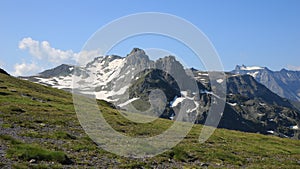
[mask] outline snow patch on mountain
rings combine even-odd
[[[290,126],[290,128],[294,130],[298,130],[299,129],[298,125],[294,125],[296,126]]]
[[[254,70],[260,70],[264,69],[264,67],[254,66],[246,66],[244,65],[240,67],[240,70],[245,70],[249,71]]]
[[[217,81],[216,79],[217,83],[221,83],[225,80],[223,79],[217,79]]]
[[[231,106],[237,106],[237,103],[233,103],[227,102],[227,104],[229,104]]]
[[[256,72],[248,72],[247,74],[255,78],[256,78],[259,73],[259,71],[254,71]]]
[[[140,99],[138,98],[133,98],[131,99],[130,99],[127,101],[123,103],[118,105],[119,107],[123,107],[129,104],[134,101]]]
[[[105,85],[109,82],[113,80],[115,78],[120,74],[121,69],[125,62],[125,58],[114,59],[113,61],[106,61],[106,58],[103,58],[98,61],[99,62],[101,63],[97,64],[92,64],[92,66],[87,67],[87,71],[91,73],[90,74],[92,73],[93,76],[92,76],[97,83],[94,84],[101,85]],[[112,57],[113,56],[108,56],[108,59],[111,59]]]
[[[171,107],[176,107],[179,103],[183,102],[186,98],[182,97],[177,98],[176,96],[176,99],[171,103]]]

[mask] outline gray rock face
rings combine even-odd
[[[300,124],[300,113],[289,100],[281,97],[271,91],[266,87],[258,82],[250,75],[236,75],[231,73],[227,73],[227,97],[226,106],[223,115],[219,124],[219,128],[224,128],[249,132],[257,132],[265,134],[271,134],[283,137],[292,137],[300,140],[300,131],[297,129]],[[209,80],[206,72],[192,70],[197,80],[197,81],[208,84]],[[207,112],[205,109],[203,115],[198,117],[197,123],[203,124],[206,118]],[[202,103],[204,101],[209,102],[205,105],[210,105],[211,99],[202,99]],[[206,85],[207,90],[209,90],[210,85]],[[211,97],[209,94],[208,92],[208,96]]]
[[[150,61],[149,58],[143,50],[136,48],[134,48],[128,56],[127,54],[126,61],[125,65],[135,66],[135,68],[139,69],[139,70],[147,68],[153,67],[153,61]]]
[[[243,65],[244,66],[237,66],[235,70],[232,71],[232,73],[239,74],[248,74],[254,77],[256,80],[264,85],[272,91],[282,97],[295,101],[300,101],[300,72],[298,71],[291,71],[284,69],[280,71],[272,71],[267,68],[263,67],[259,68],[260,67],[247,67]]]
[[[55,77],[61,76],[65,76],[73,73],[74,67],[74,66],[63,64],[55,68],[48,70],[45,71],[38,74],[38,76],[46,78]]]
[[[168,57],[161,58],[156,61],[155,64],[156,69],[159,69],[169,73],[170,74],[176,79],[179,84],[177,85],[181,86],[181,90],[185,90],[190,88],[194,88],[192,86],[188,86],[192,83],[190,78],[187,74],[187,73],[181,63],[176,60],[174,56],[166,56]]]
[[[163,108],[162,111],[155,111],[161,114],[156,113],[155,116],[164,118],[168,118],[174,114],[176,114],[172,108],[165,109],[165,107],[169,107],[169,103],[176,97],[181,97],[180,89],[174,78],[169,74],[159,69],[148,69],[141,72],[137,76],[140,78],[133,82],[129,89],[129,99],[135,98],[139,98],[137,101],[133,102],[133,106],[134,106],[142,112],[142,111],[150,108],[151,102],[158,100],[158,104],[163,104],[161,107]],[[151,99],[151,95],[157,95],[152,98]],[[162,96],[161,94],[157,92],[162,92]],[[164,100],[160,99],[163,98]],[[157,93],[152,93],[155,92]]]
[[[224,113],[229,112],[236,112],[236,114],[239,114],[243,122],[249,129],[245,129],[253,132],[258,131],[264,134],[274,134],[279,136],[288,137],[300,138],[299,130],[294,130],[293,126],[300,126],[300,115],[296,108],[286,99],[282,98],[276,94],[272,92],[267,88],[263,85],[257,82],[252,76],[248,75],[243,75],[241,76],[229,76],[228,80],[228,94],[227,99],[228,105],[231,105],[231,108],[227,108]]]

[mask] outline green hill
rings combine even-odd
[[[51,88],[25,81],[0,73],[0,168],[152,168],[156,167],[161,168],[199,168],[203,167],[216,168],[239,168],[243,167],[256,168],[300,168],[300,140],[285,139],[273,136],[268,136],[221,129],[217,129],[213,135],[203,144],[198,143],[198,139],[202,126],[200,125],[195,125],[189,134],[183,141],[171,150],[153,158],[139,159],[120,157],[105,151],[98,147],[85,133],[80,125],[73,107],[72,99],[72,95],[64,91]],[[172,124],[171,120],[158,119],[151,123],[143,124],[139,124],[128,121],[115,110],[110,104],[103,101],[98,101],[99,107],[102,111],[106,119],[114,129],[127,135],[142,137],[158,134],[162,132]]]

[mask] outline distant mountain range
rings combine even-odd
[[[52,87],[70,91],[74,86],[76,91],[87,95],[91,95],[95,94],[95,98],[112,102],[116,107],[133,112],[143,112],[149,108],[151,115],[169,119],[179,118],[183,121],[195,121],[196,123],[203,124],[207,117],[208,111],[212,104],[218,100],[212,91],[212,87],[208,76],[208,72],[201,71],[194,69],[186,69],[172,56],[167,56],[154,61],[150,60],[143,50],[135,48],[126,57],[122,57],[114,55],[98,57],[83,67],[77,67],[69,65],[61,65],[53,69],[47,70],[35,76],[21,78]],[[226,73],[226,79],[217,79],[216,84],[221,84],[227,82],[227,86],[226,105],[219,126],[221,128],[231,129],[250,132],[258,132],[264,134],[271,134],[283,137],[288,137],[300,139],[300,112],[295,105],[289,99],[295,101],[299,101],[300,83],[300,73],[292,71],[283,70],[279,72],[274,72],[262,67],[255,67],[237,66],[234,71]],[[190,105],[183,117],[178,117],[180,108],[185,105]],[[161,105],[156,107],[152,105]],[[154,102],[159,104],[151,104]],[[163,91],[164,96],[161,95]]]
[[[280,71],[272,71],[265,67],[248,67],[244,65],[240,66],[236,66],[236,69],[232,71],[232,73],[237,74],[243,74],[241,75],[247,74],[253,76],[256,80],[264,85],[272,91],[282,97],[295,101],[300,101],[300,72],[298,71],[292,71],[284,69]]]

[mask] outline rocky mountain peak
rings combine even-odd
[[[103,62],[109,63],[110,62],[111,62],[116,59],[122,59],[122,57],[117,55],[108,55],[106,56],[102,56],[94,58],[94,60],[88,63],[86,67],[89,67],[94,66]]]
[[[267,68],[266,67],[254,66],[247,66],[243,64],[244,65],[239,66],[241,65],[237,65],[235,69],[237,71],[252,71],[263,70],[267,70]]]
[[[169,72],[184,71],[184,68],[180,62],[176,60],[177,59],[173,56],[166,56],[166,57],[158,59],[156,62],[156,67],[160,69],[163,69]]]
[[[138,48],[134,48],[130,53],[131,54],[128,54],[126,58],[129,59],[133,58],[134,59],[144,59],[149,60],[149,58],[146,54],[144,50]]]
[[[153,63],[152,62],[146,54],[144,50],[138,48],[134,48],[126,57],[126,59],[125,63],[126,67],[129,66],[133,66],[138,68],[139,69],[148,68],[153,67]]]
[[[146,54],[144,50],[137,48],[133,48],[129,55],[141,55],[139,54],[145,55]]]
[[[288,70],[284,68],[279,71],[283,72],[287,72]]]
[[[63,76],[71,74],[73,72],[74,66],[69,65],[65,64],[63,64],[55,68],[41,72],[40,74],[39,72],[39,76],[44,77],[48,77]]]

